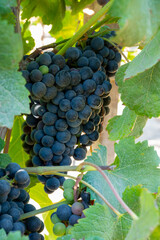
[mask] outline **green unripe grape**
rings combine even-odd
[[[63,195],[64,197],[68,202],[69,203],[73,203],[74,201],[74,190],[71,188],[66,188],[68,189],[64,189]]]
[[[73,188],[75,184],[75,181],[72,179],[66,179],[63,184],[64,189],[67,188]]]
[[[40,70],[42,74],[47,74],[49,72],[49,68],[45,65],[43,65],[39,67],[39,71]]]
[[[63,223],[59,222],[60,223],[56,223],[53,228],[53,233],[57,236],[61,236],[65,235],[66,231],[66,227]]]
[[[56,216],[58,215],[55,214],[51,215],[51,220],[53,224],[55,224],[59,222],[61,222],[61,220]]]
[[[71,229],[72,231],[73,226],[69,225],[66,229],[66,234],[71,234]]]

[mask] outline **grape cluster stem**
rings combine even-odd
[[[99,171],[104,178],[108,184],[109,186],[116,198],[122,206],[134,220],[138,220],[138,216],[130,209],[119,195],[113,185],[108,177],[100,167],[92,163],[86,162],[81,163],[78,167],[79,171],[84,165],[88,165],[93,167]]]

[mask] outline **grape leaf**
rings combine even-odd
[[[5,126],[11,128],[13,124],[14,115],[22,114],[22,112],[27,113],[29,112],[29,101],[28,97],[29,93],[25,87],[25,80],[20,72],[17,72],[19,62],[22,57],[22,51],[23,51],[21,42],[20,35],[14,32],[14,26],[9,24],[5,21],[0,21],[0,37],[1,35],[0,42],[0,93],[1,91],[0,100],[1,103],[0,108],[0,125]]]
[[[130,63],[125,73],[125,79],[127,79],[137,75],[138,74],[152,67],[159,61],[160,61],[160,31],[158,31],[158,32],[156,35],[149,44],[146,45],[142,50]]]
[[[58,32],[62,27],[62,19],[64,18],[65,12],[65,1],[63,0],[40,0],[42,1],[36,0],[35,1],[29,0],[24,0],[26,1],[22,1],[23,12],[22,13],[22,19],[28,19],[28,20],[32,17],[37,17],[37,16],[42,18],[43,24],[48,24],[46,25],[53,24],[54,32]]]
[[[30,29],[29,31],[30,21],[26,21],[23,25],[21,33],[23,45],[24,53],[25,54],[32,50],[34,48],[35,44],[35,42],[31,34],[31,33]]]
[[[4,20],[2,21],[0,18],[0,37],[1,35],[0,42],[0,70],[8,70],[6,71],[13,69],[16,71],[15,68],[19,69],[18,68],[19,66],[18,65],[21,59],[22,59],[23,53],[22,42],[19,34],[14,32],[14,26],[10,24],[6,23],[8,22]],[[13,74],[12,78],[14,78],[14,77],[13,73],[15,72],[10,72],[12,73],[7,75],[9,75]],[[9,82],[8,77],[9,76],[5,76],[7,77],[7,82]],[[15,80],[17,76],[15,74]]]
[[[40,183],[38,183],[38,184],[30,189],[29,193],[31,198],[37,202],[40,206],[42,208],[53,204],[49,197],[48,196],[44,191],[44,188],[42,184]],[[48,234],[45,234],[45,240],[51,240],[49,239],[55,240],[57,238],[53,233],[53,224],[50,219],[50,215],[51,215],[50,211],[48,211],[42,214],[42,217],[43,215],[44,224],[48,232]]]
[[[7,236],[6,233],[4,230],[5,229],[0,229],[0,239],[3,240],[29,240],[28,236],[21,236],[21,235],[20,231],[13,232],[9,232],[9,233]]]
[[[4,168],[11,162],[12,162],[11,158],[10,158],[9,154],[1,154],[0,152],[0,167]]]
[[[124,239],[129,240],[146,240],[157,226],[158,226],[159,220],[159,212],[155,205],[155,203],[154,199],[150,193],[145,189],[143,189],[140,198],[141,208],[141,212],[138,220],[134,220],[132,224],[131,228],[126,238]]]
[[[159,158],[153,147],[148,147],[147,141],[140,143],[135,144],[133,136],[122,140],[120,140],[119,144],[115,144],[115,151],[117,155],[116,162],[115,160],[114,166],[118,161],[118,166],[115,170],[111,171],[105,171],[105,173],[109,178],[116,190],[119,194],[121,196],[127,186],[131,186],[140,184],[148,189],[152,192],[156,192],[160,183],[160,170],[156,168],[159,164]],[[114,207],[119,207],[118,202],[110,189],[108,185],[104,180],[104,179],[99,172],[89,172],[84,176],[84,180],[91,184],[94,187],[110,202],[111,202]],[[106,147],[100,145],[100,149],[97,150],[97,152],[93,152],[91,156],[87,157],[87,162],[91,162],[98,165],[107,165],[106,157],[107,153],[106,152]],[[96,203],[97,202],[104,204],[101,198],[89,189],[87,190],[91,193],[92,199],[96,199]]]
[[[127,187],[123,193],[123,197],[122,197],[126,204],[131,208],[133,212],[137,214],[139,217],[140,213],[140,196],[142,192],[142,186],[140,185],[136,185],[138,186]]]
[[[156,227],[150,236],[149,240],[150,239],[151,240],[155,240],[160,239],[160,225]]]
[[[5,143],[3,139],[1,137],[0,140],[0,152],[1,152],[5,145]]]
[[[65,16],[63,20],[62,19],[63,28],[59,31],[55,33],[55,30],[54,25],[50,31],[50,33],[53,37],[57,39],[62,37],[63,35],[63,39],[66,39],[73,36],[75,33],[75,32],[79,30],[82,25],[83,19],[83,15],[81,14],[72,15],[70,10],[67,10],[65,14]]]
[[[84,213],[86,217],[78,221],[78,224],[74,225],[74,227],[71,231],[73,238],[80,239],[94,236],[103,238],[105,240],[111,239],[111,235],[112,236],[115,223],[115,218],[112,216],[110,211],[106,205],[104,205],[104,206],[97,203],[96,205],[92,206],[91,206],[87,209],[84,210]]]
[[[139,115],[145,115],[149,117],[149,118],[154,117],[158,117],[160,114],[160,98],[159,91],[160,85],[159,81],[160,75],[160,62],[159,62],[151,68],[142,73],[141,73],[136,76],[125,81],[126,82],[123,81],[124,77],[124,73],[128,65],[123,65],[119,70],[117,75],[116,76],[116,81],[119,87],[119,93],[121,93],[121,98],[124,104],[128,106],[131,110],[133,110]]]
[[[120,17],[119,23],[120,27],[120,31],[117,31],[117,35],[114,39],[114,42],[115,41],[121,45],[126,46],[132,46],[137,44],[143,40],[143,44],[148,42],[156,33],[157,32],[160,25],[160,14],[159,16],[160,8],[160,1],[158,0],[140,0],[142,1],[136,0],[128,0],[126,5],[126,0],[117,0],[119,1],[114,1],[109,12],[112,16]]]
[[[11,7],[15,7],[17,5],[17,1],[15,0],[0,0],[0,17],[3,19],[7,20],[8,23],[14,24],[15,22],[15,16],[12,11],[11,8]]]
[[[93,0],[82,0],[76,1],[70,0],[66,0],[66,5],[71,6],[72,12],[72,14],[77,14],[79,12],[88,5],[92,3],[93,2],[95,1]]]
[[[147,119],[147,117],[146,116],[142,116],[136,115],[136,113],[128,108],[129,107],[125,107],[121,116],[116,116],[110,119],[109,121],[106,129],[108,130],[109,135],[109,139],[114,141],[117,140],[130,136],[133,136],[137,138],[140,137],[143,132],[144,131],[142,131],[146,123]]]
[[[22,146],[22,142],[21,138],[20,138],[23,133],[22,129],[22,125],[24,121],[23,116],[16,116],[14,120],[14,122],[11,134],[11,139],[10,143],[9,150],[8,152],[13,162],[15,162],[19,164],[22,168],[25,167],[25,164],[28,159],[29,159],[29,155],[25,152]]]
[[[0,125],[2,126],[6,126],[9,128],[11,128],[13,124],[14,116],[23,113],[28,113],[30,112],[29,107],[29,99],[28,97],[29,93],[25,87],[25,81],[21,73],[14,70],[0,70],[0,93],[1,91],[0,100],[1,103],[0,108]]]
[[[132,210],[134,212],[139,216],[140,212],[140,197],[142,190],[142,186],[140,185],[136,185],[138,186],[128,187],[127,187],[123,193],[122,199],[124,200],[124,201]],[[130,215],[128,213],[124,213],[123,215],[119,217],[114,230],[113,236],[113,240],[124,240],[130,229],[132,223],[132,219]],[[122,207],[121,206],[118,208],[122,210],[119,212],[123,212],[124,211]]]

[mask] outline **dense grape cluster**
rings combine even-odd
[[[24,235],[28,235],[30,240],[42,240],[45,238],[39,233],[43,230],[44,226],[43,222],[37,217],[31,217],[25,220],[20,220],[21,215],[28,212],[35,210],[34,206],[28,203],[30,198],[29,193],[23,189],[28,187],[30,183],[30,178],[28,174],[25,170],[21,169],[17,163],[11,163],[4,169],[0,167],[0,229],[3,228],[7,234],[12,231],[20,231],[22,236]]]
[[[121,55],[115,46],[114,46],[109,42],[107,40],[105,41],[104,39],[111,39],[109,38],[116,36],[115,31],[111,31],[103,36],[103,38],[98,36],[93,38],[88,38],[86,42],[86,46],[83,51],[83,53],[87,58],[94,57],[98,58],[101,64],[101,70],[109,77],[113,77],[118,69],[118,64],[120,63],[121,59]],[[78,43],[77,42],[77,47],[81,50],[82,48],[80,44]],[[95,65],[96,65],[95,61],[94,64]],[[94,55],[93,53],[94,51]]]
[[[70,234],[72,228],[77,222],[78,224],[78,220],[85,217],[83,210],[87,208],[91,205],[90,196],[90,194],[88,193],[83,189],[80,194],[78,191],[78,199],[75,203],[74,200],[73,188],[75,184],[75,181],[70,179],[65,180],[65,181],[63,185],[64,189],[64,198],[71,204],[63,204],[58,207],[56,212],[52,213],[51,218],[52,223],[54,224],[53,229],[54,234],[57,236],[62,236],[68,234]]]
[[[60,55],[56,55],[52,52],[46,52],[40,55],[33,61],[28,64],[27,69],[22,71],[22,73],[26,80],[26,87],[30,92],[31,106],[31,114],[27,116],[26,120],[22,127],[24,133],[21,137],[24,150],[30,155],[30,159],[27,163],[27,166],[60,166],[71,165],[72,162],[71,157],[78,161],[85,159],[87,151],[87,146],[91,146],[94,142],[98,140],[99,136],[103,129],[102,125],[104,118],[109,112],[109,106],[111,99],[109,95],[112,86],[108,77],[116,73],[120,59],[120,55],[114,47],[109,45],[100,36],[87,40],[85,49],[80,46],[68,48],[64,57]],[[49,176],[38,176],[38,179],[45,185],[44,188],[47,193],[51,193],[57,189],[63,184],[65,178],[51,175]],[[103,37],[110,37],[112,33]]]

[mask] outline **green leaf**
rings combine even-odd
[[[150,239],[151,240],[155,240],[160,239],[160,225],[156,227],[150,236],[149,240]]]
[[[159,78],[160,80],[160,62],[159,62],[151,68],[142,73],[141,73],[136,76],[125,81],[126,82],[123,81],[124,77],[124,72],[126,69],[128,65],[124,65],[121,69],[120,67],[119,72],[116,76],[116,81],[119,87],[119,91],[121,94],[121,98],[124,104],[128,106],[131,110],[133,110],[139,115],[145,115],[149,117],[149,118],[154,117],[158,117],[160,114],[160,96],[159,92],[160,84]]]
[[[24,121],[23,116],[16,116],[14,120],[14,122],[11,134],[11,139],[9,148],[9,152],[8,152],[13,162],[15,162],[19,164],[22,168],[26,166],[25,165],[26,162],[29,158],[28,154],[25,152],[22,146],[22,142],[21,138],[20,138],[23,133],[22,129],[22,125]]]
[[[115,144],[115,152],[117,155],[116,161],[119,159],[119,165],[115,170],[111,171],[105,171],[105,174],[108,176],[114,187],[122,198],[122,194],[127,186],[132,186],[140,184],[148,189],[152,192],[156,192],[160,183],[160,170],[156,168],[159,164],[159,158],[153,147],[148,147],[147,141],[140,143],[135,144],[133,136],[119,141],[119,144]],[[119,207],[119,204],[108,185],[104,180],[104,179],[99,172],[89,172],[82,178],[94,187],[110,202],[111,202],[114,207]],[[87,157],[87,162],[91,162],[98,165],[106,165],[107,163],[106,158],[107,154],[105,146],[98,146],[101,148],[97,152],[93,152],[92,156]],[[98,202],[104,204],[101,198],[89,189],[87,190],[91,193],[92,199],[94,199]],[[118,164],[116,162],[112,164]]]
[[[27,21],[23,24],[21,33],[23,45],[24,53],[24,55],[31,51],[34,47],[35,46],[35,42],[33,38],[29,29],[30,23],[30,21]]]
[[[72,15],[70,10],[67,10],[65,14],[65,16],[62,22],[63,26],[63,27],[60,31],[56,32],[55,33],[55,29],[54,25],[50,31],[50,34],[57,39],[63,36],[63,39],[66,39],[72,37],[75,33],[75,32],[79,30],[82,25],[82,14],[80,14]]]
[[[2,21],[0,18],[0,37],[1,35],[0,42],[0,70],[7,70],[7,71],[10,70],[14,69],[14,72],[16,67],[18,69],[19,66],[18,65],[21,59],[22,59],[23,53],[22,42],[20,36],[20,34],[14,32],[14,26],[10,24],[6,23],[8,22],[4,20]],[[14,82],[16,78],[16,74],[14,78],[13,71],[11,74],[8,74],[9,75],[13,74],[12,78],[14,79]],[[9,80],[6,72],[7,83],[9,81]],[[4,75],[3,71],[2,72],[0,71],[0,75],[3,74]]]
[[[17,1],[15,0],[0,0],[0,17],[3,19],[7,20],[8,24],[9,23],[15,24],[15,16],[12,11],[11,8],[11,7],[15,7],[17,5]]]
[[[121,116],[116,116],[109,120],[109,124],[108,122],[107,128],[109,135],[109,139],[113,140],[113,141],[117,140],[122,139],[129,136],[133,136],[137,138],[140,137],[143,132],[144,131],[142,131],[146,123],[147,119],[147,117],[145,116],[140,116],[136,115],[136,113],[128,108],[129,107],[125,107]]]
[[[132,224],[131,228],[126,238],[124,239],[129,240],[146,240],[157,226],[158,226],[159,220],[159,214],[158,210],[155,206],[155,202],[154,199],[150,193],[145,189],[143,189],[142,192],[140,199],[141,205],[141,211],[140,216],[138,220],[134,220]]]
[[[160,31],[158,31],[158,33],[156,35],[149,44],[145,46],[142,50],[130,63],[125,73],[125,79],[127,79],[137,75],[138,74],[147,70],[152,67],[158,62],[160,61]]]
[[[22,1],[23,12],[22,13],[22,19],[28,19],[28,20],[32,17],[37,17],[37,16],[42,18],[43,24],[48,24],[46,25],[52,24],[55,29],[55,32],[59,31],[62,27],[62,19],[64,18],[65,10],[65,4],[64,0],[41,0],[43,1],[35,0],[36,1],[28,0],[24,0],[26,1]]]
[[[1,137],[0,140],[0,152],[1,152],[5,145],[5,143],[3,139]]]
[[[48,196],[44,191],[44,186],[40,183],[39,183],[35,186],[31,188],[29,193],[31,198],[37,202],[40,206],[42,208],[53,204],[49,197]],[[55,240],[57,238],[53,233],[53,224],[50,219],[50,215],[51,215],[50,211],[48,211],[42,214],[44,222],[44,224],[48,232],[49,233],[45,235],[45,240],[51,240],[49,239]]]
[[[7,238],[7,237],[6,233],[4,229],[0,229],[0,239],[2,240],[6,240]]]
[[[123,193],[123,197],[122,197],[126,204],[131,208],[133,212],[137,214],[139,217],[140,213],[140,196],[142,192],[142,186],[140,185],[136,185],[138,186],[127,187]]]
[[[21,236],[21,235],[20,231],[13,232],[9,232],[9,233],[7,236],[6,234],[4,230],[5,229],[0,229],[0,239],[3,240],[29,240],[28,236]]]
[[[127,213],[126,213],[122,215],[117,219],[116,225],[115,223],[115,228],[114,228],[112,240],[124,240],[126,236],[127,235],[132,223],[132,220],[129,214]]]
[[[106,205],[104,205],[104,206],[97,203],[95,206],[90,206],[89,208],[84,210],[84,213],[86,217],[78,221],[78,224],[75,225],[71,232],[72,236],[76,239],[81,239],[85,237],[85,239],[88,237],[99,237],[104,239],[105,240],[111,239],[112,236],[115,223],[115,218],[112,216],[110,211]]]
[[[7,154],[1,154],[0,152],[0,167],[5,168],[11,161],[12,163],[12,161],[9,155]]]
[[[134,212],[139,216],[140,212],[140,197],[142,190],[142,186],[138,185],[137,186],[129,187],[127,187],[123,193],[123,195],[122,197],[124,201],[132,210]],[[130,215],[128,213],[124,213],[123,215],[119,217],[114,230],[114,235],[112,240],[124,240],[128,233],[130,229],[132,223],[132,219]],[[124,211],[120,205],[119,207],[122,213]]]
[[[9,128],[11,128],[13,124],[14,117],[15,115],[19,115],[22,113],[28,113],[30,112],[29,107],[29,99],[28,97],[29,93],[27,89],[25,87],[25,80],[22,76],[22,73],[18,72],[14,70],[0,70],[0,93],[1,91],[0,98],[0,103],[1,101],[0,110],[0,125],[2,126],[6,126]]]
[[[71,6],[72,12],[72,14],[77,14],[79,12],[88,5],[92,3],[93,2],[95,1],[93,0],[80,0],[76,1],[70,0],[66,0],[66,5]]]
[[[142,1],[136,0],[128,0],[126,5],[126,0],[117,0],[119,1],[114,1],[111,8],[108,12],[113,16],[120,17],[119,23],[120,29],[121,30],[117,31],[117,35],[115,39],[113,40],[115,41],[121,45],[126,46],[132,46],[137,44],[137,46],[139,42],[143,41],[143,43],[147,43],[156,33],[157,32],[160,25],[160,14],[159,16],[160,8],[160,1],[158,0],[140,0]]]

